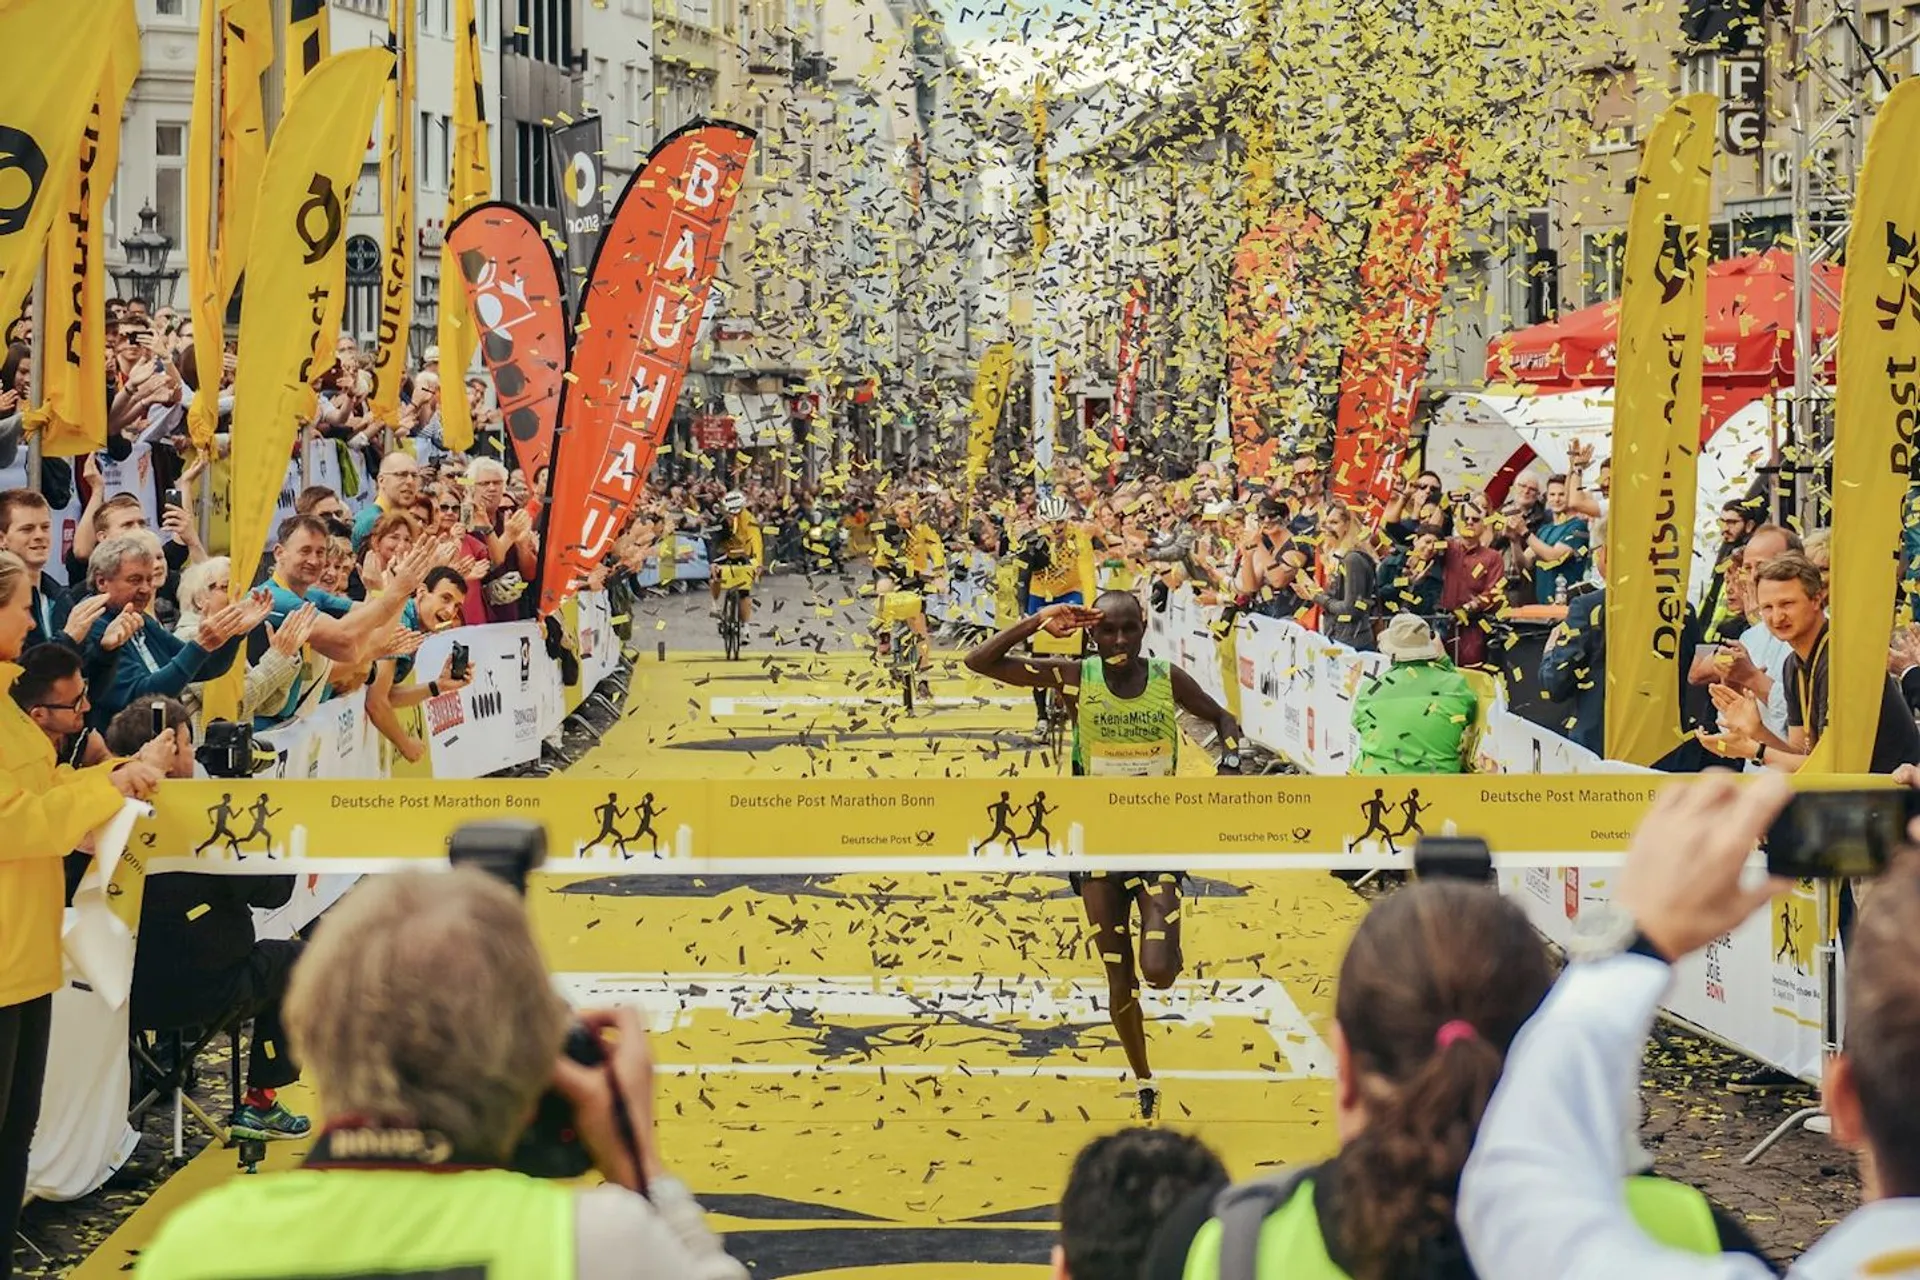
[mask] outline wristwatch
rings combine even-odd
[[[1752,759],[1755,764],[1764,764],[1768,746],[1765,742],[1757,742],[1755,753]]]
[[[1580,909],[1565,948],[1571,961],[1587,963],[1608,959],[1621,954],[1638,954],[1670,964],[1671,960],[1660,952],[1644,934],[1631,914],[1614,903],[1602,903]]]

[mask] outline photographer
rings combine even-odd
[[[313,1151],[301,1169],[231,1180],[175,1212],[140,1258],[136,1274],[146,1280],[464,1273],[508,1280],[616,1277],[670,1280],[745,1280],[746,1269],[725,1253],[687,1189],[666,1171],[654,1131],[653,1065],[639,1017],[631,1009],[581,1015],[606,1050],[606,1066],[587,1068],[560,1055],[570,1014],[553,989],[532,936],[524,905],[509,888],[479,871],[407,872],[364,880],[336,907],[295,970],[286,1010],[291,1035],[326,1119]],[[507,1165],[543,1091],[552,1085],[570,1101],[579,1134],[608,1185],[584,1187],[514,1173]],[[632,1122],[628,1143],[616,1118],[622,1109]]]
[[[1722,774],[1664,789],[1642,822],[1628,855],[1615,908],[1583,911],[1575,926],[1574,963],[1515,1043],[1461,1183],[1460,1226],[1476,1268],[1485,1280],[1632,1276],[1637,1280],[1741,1280],[1768,1275],[1765,1265],[1749,1257],[1690,1258],[1659,1246],[1632,1221],[1608,1171],[1619,1167],[1646,1040],[1678,959],[1713,942],[1767,905],[1779,882],[1745,888],[1742,876],[1751,851],[1792,795],[1787,782],[1769,773],[1744,788]],[[1837,1142],[1862,1156],[1863,1205],[1792,1266],[1787,1275],[1807,1279],[1911,1274],[1920,1247],[1920,868],[1910,855],[1883,874],[1859,915],[1846,958],[1845,1049],[1827,1062],[1822,1094]]]
[[[286,1047],[280,1011],[290,972],[303,947],[297,940],[256,940],[253,908],[280,908],[292,898],[295,877],[167,873],[149,877],[141,907],[139,939],[131,988],[130,1024],[133,1029],[164,1031],[254,1019],[245,1095],[235,1101],[234,1129],[243,1135],[267,1140],[303,1136],[311,1124],[276,1100],[276,1091],[298,1079],[299,1071]],[[190,714],[182,702],[169,698],[156,700],[171,750],[166,776],[184,779],[196,776]],[[154,702],[144,701],[117,714],[105,733],[107,749],[117,755],[129,755],[152,735]]]

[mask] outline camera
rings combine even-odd
[[[1489,846],[1485,840],[1471,837],[1422,835],[1417,842],[1413,854],[1414,879],[1418,880],[1431,879],[1458,879],[1481,884],[1493,884],[1495,880],[1493,862]]]
[[[200,742],[195,750],[195,759],[211,777],[234,779],[251,777],[254,771],[255,744],[252,726],[220,718],[207,723],[202,730]]]
[[[530,874],[544,863],[547,851],[546,830],[538,824],[520,821],[473,823],[459,828],[449,839],[448,856],[450,864],[471,866],[504,882],[524,899]],[[592,1169],[592,1160],[578,1134],[570,1102],[551,1088],[541,1096],[533,1120],[510,1158],[509,1167],[528,1176],[557,1179],[581,1177]],[[599,1038],[578,1022],[570,1027],[562,1049],[570,1059],[585,1066],[598,1066],[605,1058]]]

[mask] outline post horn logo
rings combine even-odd
[[[584,207],[599,194],[599,179],[597,167],[592,157],[586,151],[575,151],[562,174],[562,186],[564,194],[570,205],[576,208]]]
[[[0,124],[0,235],[12,235],[25,229],[47,172],[48,162],[43,150],[32,136],[14,127]]]
[[[303,264],[311,265],[321,260],[339,240],[343,226],[342,208],[331,181],[326,175],[316,173],[309,187],[310,198],[302,204],[296,215],[295,230],[308,249]],[[322,225],[317,236],[310,227],[316,213]]]

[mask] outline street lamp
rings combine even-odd
[[[125,265],[111,272],[122,296],[129,299],[137,298],[145,302],[150,312],[171,305],[182,269],[167,265],[174,241],[156,228],[157,214],[150,202],[144,202],[138,214],[140,230],[120,240],[125,256]]]

